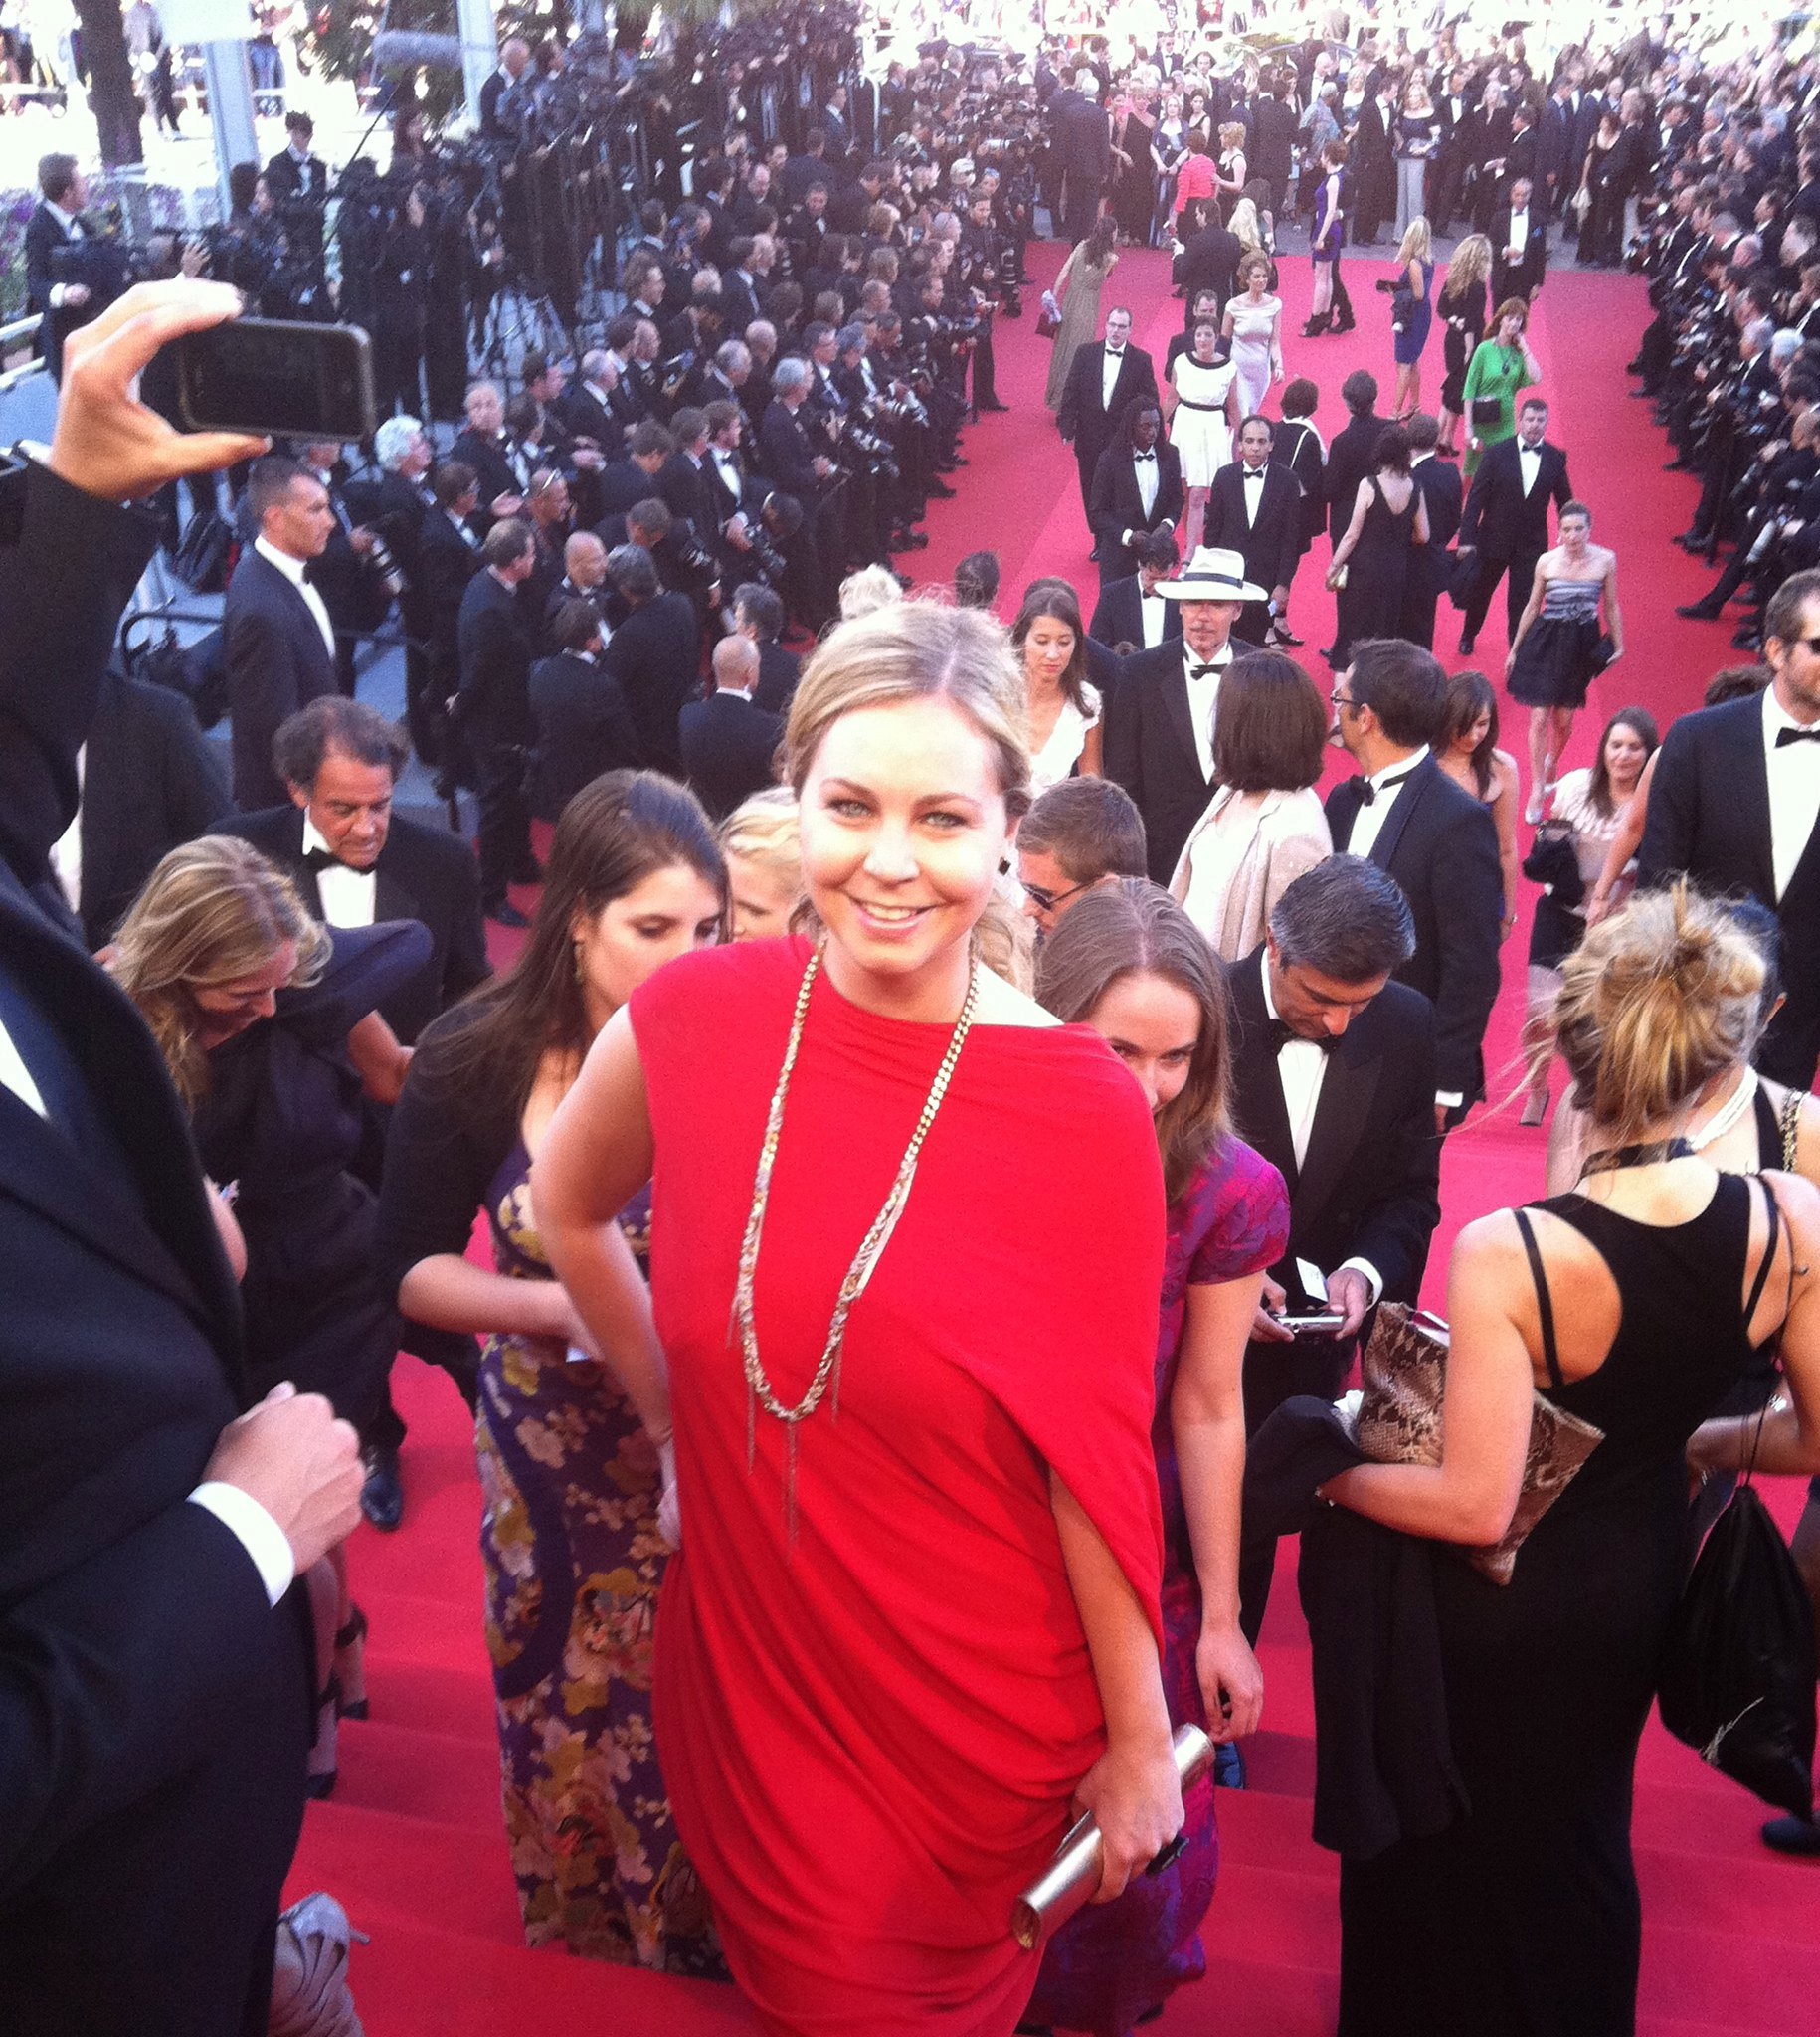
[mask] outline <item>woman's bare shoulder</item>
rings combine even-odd
[[[976,1008],[976,1023],[1038,1028],[1053,1028],[1062,1022],[1032,998],[993,971],[982,968],[979,978],[979,993]]]

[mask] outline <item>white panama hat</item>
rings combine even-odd
[[[1270,598],[1268,591],[1247,582],[1242,554],[1235,550],[1197,546],[1186,566],[1179,570],[1176,578],[1158,582],[1153,592],[1166,599],[1237,602],[1267,602]]]

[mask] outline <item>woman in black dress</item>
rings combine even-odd
[[[1350,524],[1335,550],[1325,584],[1339,593],[1337,636],[1331,660],[1336,670],[1345,668],[1355,640],[1398,636],[1411,544],[1428,542],[1426,505],[1410,474],[1410,440],[1398,426],[1386,426],[1376,444],[1373,472],[1360,483]]]
[[[1765,1423],[1758,1468],[1782,1474],[1820,1469],[1820,1191],[1788,1174],[1752,1181],[1719,1173],[1680,1139],[1711,1084],[1728,1082],[1756,1024],[1762,958],[1728,913],[1679,889],[1649,894],[1592,931],[1565,968],[1554,1027],[1590,1122],[1588,1158],[1576,1189],[1532,1208],[1494,1212],[1461,1232],[1449,1273],[1450,1344],[1440,1466],[1360,1466],[1328,1482],[1324,1496],[1390,1529],[1439,1544],[1485,1545],[1503,1535],[1520,1494],[1535,1392],[1599,1427],[1604,1437],[1522,1546],[1507,1586],[1437,1547],[1431,1565],[1450,1748],[1468,1805],[1445,1831],[1342,1864],[1341,2037],[1632,2037],[1642,1922],[1629,1833],[1635,1756],[1687,1568],[1687,1462],[1735,1467],[1750,1444],[1745,1423],[1705,1420],[1779,1330],[1791,1404]]]
[[[1156,201],[1158,162],[1155,145],[1156,130],[1148,93],[1135,89],[1114,112],[1111,135],[1112,158],[1111,209],[1123,238],[1134,247],[1149,246]]]
[[[1472,233],[1458,243],[1437,295],[1436,308],[1444,333],[1444,378],[1439,410],[1440,436],[1436,451],[1446,458],[1458,458],[1457,434],[1465,413],[1464,387],[1468,365],[1484,334],[1488,310],[1488,282],[1492,266],[1492,250],[1488,237]]]

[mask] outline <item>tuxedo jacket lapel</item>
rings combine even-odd
[[[1382,869],[1388,871],[1398,845],[1428,788],[1432,774],[1439,770],[1429,757],[1423,760],[1395,799],[1372,846],[1368,859]]]
[[[1748,842],[1753,871],[1751,887],[1757,897],[1773,905],[1776,901],[1773,839],[1760,700],[1749,701],[1748,712],[1736,717],[1724,783],[1713,786],[1714,795],[1735,803],[1736,823]],[[1811,834],[1795,874],[1815,851]]]
[[[1183,659],[1180,654],[1162,678],[1161,688],[1164,704],[1175,736],[1189,765],[1199,775],[1199,756],[1188,699],[1187,683]],[[1166,644],[1176,641],[1165,638]]]
[[[421,919],[422,915],[416,897],[389,868],[383,851],[376,869],[375,904],[375,923],[404,919]]]
[[[1233,967],[1228,982],[1239,1032],[1234,1055],[1234,1100],[1240,1133],[1253,1148],[1278,1168],[1293,1191],[1297,1178],[1292,1136],[1275,1054],[1271,1051],[1261,980],[1264,958],[1261,950]]]
[[[1337,853],[1348,853],[1352,830],[1361,806],[1359,791],[1363,781],[1356,777],[1343,782],[1330,797],[1327,806],[1331,836]]]

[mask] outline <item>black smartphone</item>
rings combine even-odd
[[[180,338],[176,343],[179,416],[186,429],[234,431],[308,439],[352,441],[368,438],[377,427],[370,336],[358,326],[242,317]]]

